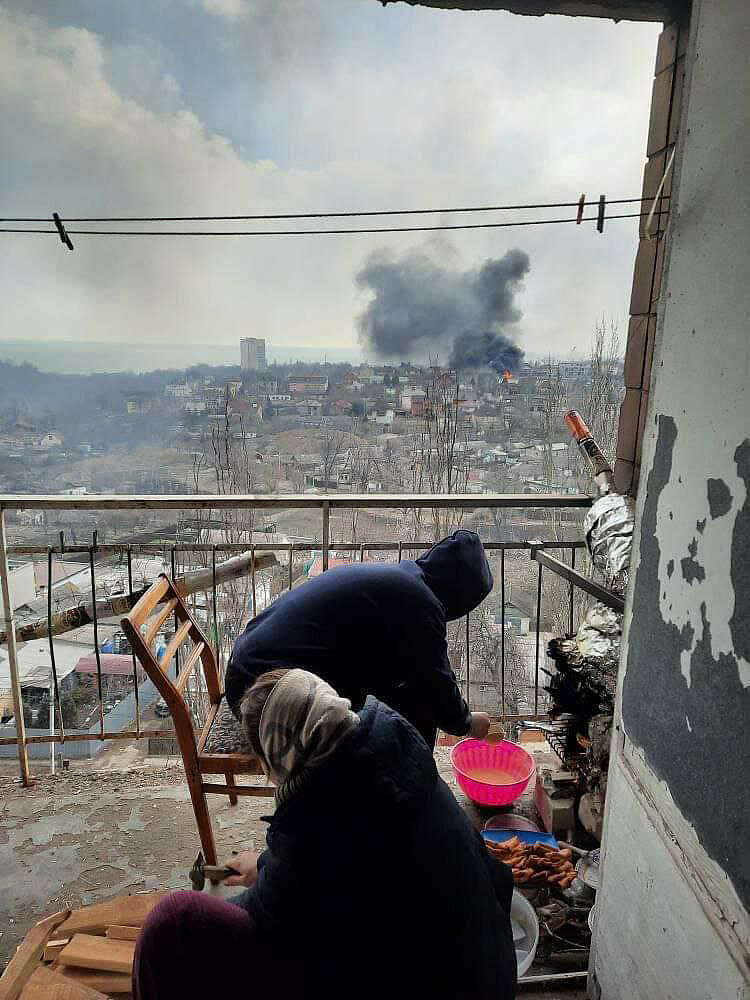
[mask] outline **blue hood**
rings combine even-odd
[[[435,544],[426,554],[414,562],[421,571],[425,582],[444,607],[447,620],[455,620],[475,609],[491,592],[493,585],[493,577],[480,538],[476,533],[460,528],[450,536]]]

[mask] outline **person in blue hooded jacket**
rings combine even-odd
[[[511,870],[491,856],[446,784],[439,778],[430,749],[408,721],[371,696],[358,714],[328,684],[306,670],[274,670],[261,676],[244,697],[241,709],[244,732],[277,792],[264,853],[245,852],[228,860],[239,874],[226,883],[248,887],[231,903],[196,892],[175,893],[158,904],[141,930],[134,963],[133,1000],[210,995],[341,1000],[357,997],[451,1000],[512,1000],[516,990],[516,959],[509,917],[513,888]]]
[[[462,528],[431,547],[423,557],[398,563],[354,564],[330,570],[281,596],[252,620],[236,642],[226,671],[226,698],[238,719],[241,697],[259,675],[275,668],[293,665],[315,672],[360,710],[370,693],[409,719],[432,747],[438,728],[452,735],[485,738],[490,720],[484,713],[471,713],[462,695],[447,656],[446,624],[474,610],[491,591],[494,581],[479,535]]]

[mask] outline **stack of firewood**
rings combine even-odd
[[[566,721],[564,754],[580,774],[578,815],[583,825],[592,836],[601,839],[601,834],[621,634],[622,615],[597,602],[589,611],[575,635],[554,639],[548,644],[548,654],[554,661],[556,670],[546,688],[552,700],[550,718]]]
[[[136,943],[143,921],[166,892],[148,892],[118,897],[99,904],[54,914],[32,927],[0,980],[0,998],[10,997],[25,1000],[39,1000],[58,997],[68,1000],[102,1000],[107,997],[125,1000],[131,993],[132,970]]]

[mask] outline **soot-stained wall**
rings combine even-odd
[[[683,478],[673,462],[679,433],[676,418],[663,414],[656,416],[657,436],[642,515],[637,585],[633,593],[627,669],[622,688],[622,716],[628,737],[645,752],[646,761],[657,776],[666,782],[677,807],[693,827],[704,849],[728,873],[743,904],[750,910],[750,872],[746,838],[739,835],[750,817],[750,782],[747,757],[742,754],[750,717],[750,688],[747,683],[748,648],[750,540],[750,437],[738,443],[732,453],[736,475],[742,481],[744,496],[736,497],[722,478],[705,478],[704,510],[699,518],[687,517],[679,500]],[[685,556],[671,550],[659,531],[659,520],[687,522],[669,535],[690,537]],[[722,535],[730,535],[729,558],[723,567],[711,559],[710,578],[703,549],[722,551]],[[716,579],[716,574],[729,575],[729,587]],[[712,626],[718,616],[719,639]],[[673,480],[678,489],[668,489]]]

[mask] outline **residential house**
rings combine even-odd
[[[61,437],[54,431],[48,431],[44,436],[35,443],[34,447],[45,450],[61,447],[63,442]]]
[[[328,392],[329,384],[328,376],[315,374],[294,374],[289,377],[289,391],[292,396],[309,395],[317,396],[324,395]]]

